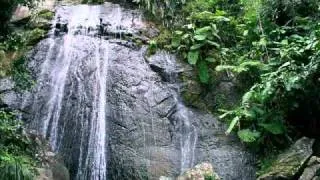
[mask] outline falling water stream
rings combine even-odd
[[[178,75],[183,68],[177,62],[174,56],[164,52],[149,58],[145,56],[147,48],[134,45],[133,40],[138,39],[144,42],[144,33],[153,33],[144,20],[141,12],[123,8],[119,5],[110,3],[105,3],[101,5],[57,5],[52,27],[47,38],[39,43],[29,55],[30,59],[29,67],[36,79],[36,85],[31,92],[23,95],[22,108],[26,113],[24,118],[30,120],[29,128],[34,129],[43,135],[49,140],[53,150],[62,157],[71,175],[71,179],[82,180],[131,179],[157,179],[161,176],[176,176],[200,162],[205,161],[211,161],[218,166],[218,170],[226,180],[245,176],[249,172],[253,175],[251,167],[245,168],[241,167],[244,163],[248,163],[246,152],[237,145],[219,137],[224,130],[217,125],[217,121],[210,115],[198,112],[185,106],[180,96],[182,85],[179,81]],[[229,174],[225,169],[234,169]]]
[[[77,179],[103,180],[106,179],[107,130],[107,124],[106,115],[107,107],[106,98],[108,63],[108,50],[109,42],[100,38],[96,37],[98,33],[98,27],[100,24],[101,6],[97,6],[77,5],[79,6],[63,7],[57,8],[56,16],[54,22],[54,27],[50,33],[49,41],[50,45],[41,68],[41,73],[37,80],[38,84],[35,96],[36,99],[33,104],[34,109],[37,109],[38,101],[43,94],[42,88],[45,88],[49,90],[47,99],[43,107],[47,113],[42,115],[39,110],[35,115],[36,122],[42,122],[41,130],[42,134],[48,137],[51,145],[54,151],[59,151],[65,129],[65,127],[59,129],[61,122],[61,112],[63,107],[62,103],[69,103],[64,101],[65,93],[65,87],[70,76],[73,76],[78,84],[78,92],[81,93],[85,85],[82,83],[90,83],[92,100],[90,114],[88,114],[89,121],[85,128],[90,128],[88,142],[81,142],[82,143],[87,143],[86,158],[83,157],[84,152],[80,152],[79,159],[79,165],[77,173]],[[92,70],[93,82],[83,82],[83,72],[81,72],[81,59],[79,53],[81,47],[89,47],[91,48],[83,48],[84,51],[89,50],[88,54],[82,54],[85,56],[90,55],[90,63],[88,64]],[[59,26],[65,26],[65,31],[62,36],[56,36]],[[80,145],[80,151],[83,151],[84,146]],[[121,14],[117,14],[117,18],[121,18]],[[83,98],[83,93],[78,95]],[[81,141],[85,141],[86,139],[81,138]],[[70,14],[66,17],[66,13]]]

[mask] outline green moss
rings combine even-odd
[[[13,62],[12,72],[11,74],[15,82],[15,86],[16,90],[20,91],[27,90],[33,87],[34,83],[35,83],[31,76],[31,75],[30,71],[26,68],[26,60],[24,56],[21,57]]]
[[[40,18],[42,18],[47,20],[51,20],[54,16],[54,12],[51,11],[47,9],[45,9],[41,11],[36,15]]]
[[[258,166],[257,176],[259,176],[267,172],[268,172],[268,171],[272,166],[276,160],[277,156],[278,153],[274,152],[269,152],[268,154],[263,157],[259,157]]]
[[[38,42],[45,37],[46,31],[42,29],[38,28],[35,29],[30,31],[27,31],[26,34],[27,36],[26,45],[32,46],[34,45]]]
[[[162,27],[160,31],[159,37],[158,35],[155,39],[154,37],[154,40],[159,48],[166,48],[166,44],[167,45],[171,43],[172,33],[166,28]]]

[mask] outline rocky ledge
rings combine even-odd
[[[320,157],[313,156],[313,146],[315,140],[307,137],[303,137],[295,142],[289,149],[284,152],[280,154],[268,170],[262,175],[257,180],[293,180],[297,179],[302,180],[315,180],[320,179]]]

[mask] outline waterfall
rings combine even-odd
[[[156,55],[154,61],[161,63],[162,73],[160,73],[170,86],[172,91],[173,100],[175,104],[174,108],[172,109],[172,113],[169,113],[168,117],[174,121],[177,125],[177,130],[179,138],[180,158],[180,172],[182,173],[191,168],[195,165],[195,151],[198,137],[198,133],[196,127],[192,123],[191,116],[192,112],[189,108],[185,106],[180,97],[181,85],[178,78],[178,74],[180,69],[181,69],[178,65],[175,57],[166,52],[162,52],[158,54],[160,55]]]
[[[79,118],[77,124],[81,124],[80,128],[85,128],[88,130],[74,129],[70,131],[82,131],[80,139],[81,143],[79,147],[79,164],[77,172],[77,179],[105,180],[107,175],[106,159],[107,151],[107,123],[106,119],[107,103],[106,95],[108,70],[108,53],[109,45],[108,41],[98,38],[97,36],[100,23],[100,6],[96,6],[78,5],[79,6],[63,7],[58,8],[53,23],[53,28],[48,39],[49,47],[44,60],[41,66],[41,72],[36,80],[38,84],[35,90],[32,108],[34,112],[34,121],[32,126],[40,130],[41,133],[48,138],[54,151],[60,152],[65,133],[71,129],[66,129],[66,119],[69,115],[61,111],[68,111],[65,107],[70,104],[68,96],[72,95],[74,91],[78,91],[79,102],[84,101],[91,104],[90,112],[85,112],[85,107],[74,108],[78,111],[75,116]],[[83,78],[87,70],[86,67],[91,69],[91,77],[93,81],[84,83]],[[86,100],[85,88],[87,85],[92,90],[88,96],[92,96],[91,102]],[[87,119],[80,118],[80,113],[87,113]],[[70,83],[76,83],[77,89],[70,88]],[[88,61],[87,67],[82,65],[84,58]],[[57,28],[63,26],[67,27],[63,30]],[[43,97],[44,93],[48,96]],[[38,106],[43,103],[42,107]],[[83,50],[88,52],[81,52]]]
[[[181,173],[194,166],[195,156],[195,150],[198,136],[197,133],[196,127],[191,124],[190,121],[188,114],[189,113],[187,108],[180,102],[178,102],[177,107],[177,115],[179,118],[181,126],[181,136],[180,140],[181,152]]]
[[[187,67],[178,62],[174,56],[162,51],[150,57],[146,57],[147,51],[146,45],[150,37],[155,37],[158,33],[153,24],[145,21],[140,10],[126,9],[117,4],[109,3],[98,5],[57,5],[52,27],[47,38],[41,41],[29,54],[29,68],[36,80],[36,84],[32,91],[23,95],[20,108],[25,112],[21,117],[27,120],[28,127],[35,130],[48,139],[53,150],[60,155],[69,171],[72,180],[157,179],[161,176],[175,177],[196,164],[203,161],[210,161],[215,164],[218,172],[226,179],[240,179],[250,174],[255,175],[250,165],[245,168],[241,166],[251,163],[246,153],[239,144],[234,143],[230,144],[229,138],[220,138],[224,131],[223,127],[210,115],[186,106],[180,96],[183,84],[179,82],[179,74]],[[233,170],[229,175],[227,169]]]

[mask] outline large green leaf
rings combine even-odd
[[[199,73],[199,77],[201,82],[206,84],[207,82],[208,84],[209,78],[208,67],[205,61],[200,61],[198,65]]]
[[[261,135],[260,132],[256,131],[253,131],[249,129],[246,129],[238,131],[238,133],[237,133],[239,137],[243,142],[250,143],[255,142],[260,136]]]
[[[241,119],[237,116],[235,117],[234,117],[229,126],[226,132],[227,135],[231,133],[234,128],[238,123],[240,120]]]
[[[197,62],[199,58],[199,51],[189,51],[188,54],[188,63],[192,65],[195,65]]]
[[[175,48],[179,47],[180,43],[181,45],[181,41],[180,37],[176,36],[174,37],[173,37],[171,42],[171,46]]]
[[[178,35],[182,35],[183,33],[183,31],[175,31],[175,34]]]
[[[207,26],[200,28],[195,31],[195,34],[200,35],[206,35],[210,30],[211,32],[212,27],[210,26]]]
[[[191,49],[189,50],[196,50],[201,48],[204,44],[195,44],[189,48]]]
[[[215,48],[220,48],[220,45],[216,42],[208,40],[206,42],[211,45],[217,47]]]
[[[205,40],[207,36],[205,35],[195,35],[194,38],[196,40],[201,41]]]

